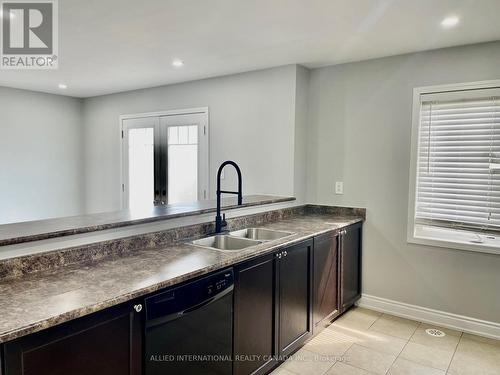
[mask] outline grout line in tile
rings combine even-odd
[[[277,367],[272,371],[274,372],[281,368],[284,369],[289,372],[297,375],[302,375],[292,370],[284,368],[284,366],[288,360],[287,360],[283,362]]]
[[[425,364],[423,364],[414,360],[409,359],[402,357],[401,358],[401,359],[412,363],[417,365],[433,369],[446,373],[447,370],[445,370],[438,368]],[[399,356],[398,358],[400,358]]]
[[[393,338],[399,339],[407,342],[405,344],[399,353],[397,354],[388,353],[388,352],[381,350],[375,347],[363,345],[363,342],[354,342],[350,345],[348,350],[355,344],[362,347],[366,349],[372,350],[376,352],[381,354],[392,355],[398,357],[401,353],[404,348],[408,344],[408,340],[398,337],[382,333],[383,334],[389,336]]]
[[[414,333],[413,333],[411,337],[407,341],[401,350],[399,354],[398,354],[388,370],[387,370],[386,374],[388,373],[393,366],[396,361],[399,358],[403,358],[401,357],[400,357],[402,353],[410,341],[410,340]]]
[[[384,315],[383,313],[379,315],[370,325],[367,329],[368,331],[380,318]]]
[[[413,336],[422,323],[423,322],[414,321],[418,324],[409,339],[407,339],[405,344],[401,350],[398,355],[396,355],[388,370],[384,373],[387,375],[397,359],[401,357],[400,356],[403,351],[410,341],[411,337],[413,337]],[[393,315],[382,313],[366,330],[370,330],[373,325],[384,315],[393,316],[395,315]],[[405,340],[400,337],[395,336],[385,333],[389,336],[400,339]],[[371,348],[371,349],[376,351],[380,353],[378,350]],[[357,367],[350,364],[352,366],[357,368]]]
[[[308,343],[303,346],[303,347],[299,349],[296,353],[301,350],[304,350],[316,356],[321,356],[321,354],[319,353],[317,353],[312,350],[307,348]],[[331,365],[330,367],[320,374],[318,375],[323,375],[327,373],[338,361],[335,360]],[[286,361],[282,363],[277,367],[273,370],[273,372],[277,370],[281,367],[284,366],[287,361]],[[287,368],[286,370],[294,374],[299,375],[303,375]]]
[[[451,361],[452,361],[457,349],[459,343],[463,334],[463,332],[461,332],[459,341],[457,343],[455,347],[454,352],[451,359],[449,364],[448,365],[446,370],[445,370],[428,365],[425,365],[416,361],[402,357],[400,357],[402,353],[406,347],[411,341],[411,339],[414,335],[418,329],[420,327],[424,324],[423,322],[419,322],[419,324],[417,328],[410,338],[407,342],[407,343],[403,348],[397,358],[401,358],[402,359],[416,364],[421,366],[425,366],[431,368],[441,371],[445,371],[445,373],[447,373],[451,365]]]
[[[297,375],[302,375],[292,370],[286,369],[285,370],[289,372]],[[273,372],[276,371],[286,363],[284,362],[281,364],[275,369],[274,368]]]
[[[375,375],[377,374],[373,372],[357,366],[351,363],[344,362],[345,364],[354,368],[368,372],[369,374],[373,374]]]
[[[358,343],[352,343],[349,349],[354,345],[357,345],[365,349],[370,350],[371,350],[380,354],[390,355],[392,355],[385,352],[380,351],[371,347],[366,347]],[[346,364],[357,369],[363,370],[368,372],[371,374],[375,374],[373,372],[357,366],[354,364],[347,362],[344,363]],[[399,356],[395,356],[395,358],[391,364],[389,368],[385,373],[386,375],[396,360]],[[348,352],[346,350],[346,352],[344,354]]]
[[[408,340],[409,343],[418,330],[423,324],[423,322],[419,322],[418,326],[417,327]]]
[[[323,375],[327,373],[327,372],[331,370],[331,368],[339,361],[337,361],[333,362],[333,363],[327,370],[323,372]]]
[[[456,353],[459,345],[462,340],[463,336],[463,332],[461,332],[459,339],[455,347],[453,354],[446,370],[446,374],[448,374],[450,368]]]
[[[373,330],[373,331],[385,334],[392,337],[397,338],[404,340],[408,340],[409,342],[409,339],[407,339],[397,336],[393,335],[389,333],[379,331],[375,330]],[[414,334],[416,331],[418,327],[419,326],[417,326],[410,337],[411,338]],[[422,323],[420,322],[414,321],[417,323]],[[370,328],[367,329],[371,329],[371,325]]]

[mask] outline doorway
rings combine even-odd
[[[121,116],[123,170],[122,177],[123,207],[132,210],[139,210],[154,206],[178,203],[187,203],[205,199],[209,196],[208,187],[208,165],[209,160],[208,147],[208,108],[183,110]]]

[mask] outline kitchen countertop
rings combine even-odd
[[[140,250],[122,257],[85,265],[74,265],[27,275],[20,278],[5,279],[0,282],[0,305],[2,309],[0,324],[0,343],[8,341],[148,294],[161,289],[216,270],[233,265],[244,260],[271,252],[278,248],[292,244],[332,230],[339,229],[364,220],[359,216],[343,216],[321,213],[306,213],[306,214],[261,225],[258,226],[297,233],[292,236],[238,251],[225,252],[197,247],[183,242],[152,249]]]
[[[190,203],[174,204],[153,207],[138,211],[125,210],[84,215],[5,224],[0,225],[0,246],[40,240],[64,236],[122,227],[132,225],[148,223],[169,219],[214,212],[216,211],[216,200],[203,200]],[[242,205],[238,206],[236,197],[226,197],[221,199],[221,207],[225,210],[293,201],[295,197],[289,197],[266,195],[249,195],[243,197]]]

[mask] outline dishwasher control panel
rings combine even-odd
[[[233,281],[232,279],[233,277],[232,273],[227,272],[229,273],[225,273],[219,278],[215,279],[211,282],[206,287],[207,296],[214,295],[212,294],[217,293],[225,289],[228,285],[232,285]]]
[[[212,299],[225,292],[230,288],[232,290],[234,282],[234,276],[233,269],[230,268],[175,287],[175,286],[145,299],[147,321],[163,317],[174,315],[181,315],[194,306],[200,305],[208,302]]]

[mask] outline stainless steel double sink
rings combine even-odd
[[[190,242],[191,244],[202,247],[224,251],[237,251],[266,242],[272,241],[284,238],[296,234],[291,232],[281,231],[262,228],[248,228],[231,232],[227,234],[220,234]]]

